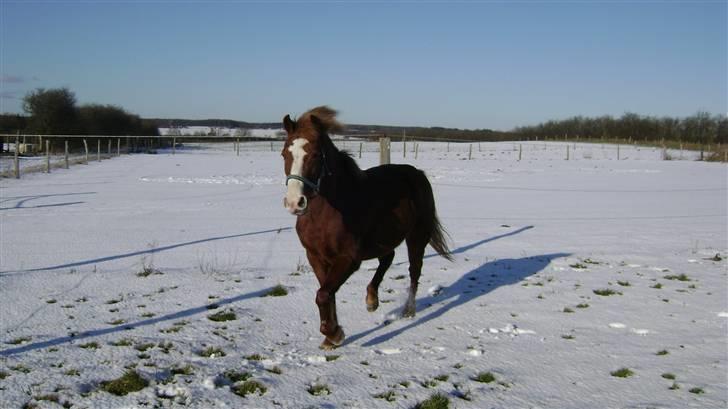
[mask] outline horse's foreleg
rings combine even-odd
[[[379,265],[371,281],[367,287],[367,294],[366,298],[367,310],[370,312],[376,311],[379,305],[378,290],[380,284],[386,272],[391,265],[395,254],[393,250],[392,252],[379,258]]]
[[[340,287],[353,272],[359,267],[359,263],[355,263],[348,259],[340,259],[330,266],[324,277],[319,278],[321,286],[317,292],[316,301],[320,315],[320,331],[326,337],[321,346],[322,349],[332,349],[342,344],[345,336],[343,330],[338,322],[336,307],[336,293]]]

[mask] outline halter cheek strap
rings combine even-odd
[[[326,156],[322,149],[322,162],[321,171],[319,172],[319,176],[315,184],[310,180],[302,176],[296,175],[288,175],[286,178],[286,186],[290,180],[296,180],[302,182],[306,186],[310,188],[316,193],[320,193],[321,181],[325,175],[331,175],[327,165]]]

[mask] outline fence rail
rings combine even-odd
[[[191,144],[218,144],[238,156],[243,152],[280,151],[285,141],[281,138],[263,138],[240,136],[208,136],[186,135],[137,136],[86,135],[43,135],[1,134],[3,166],[0,170],[0,176],[20,178],[21,173],[45,171],[49,173],[55,168],[67,168],[72,164],[87,164],[92,161],[99,161],[124,154],[164,151],[173,155]],[[379,153],[380,163],[396,162],[395,155],[403,160],[419,160],[423,155],[430,158],[434,154],[470,160],[506,159],[515,161],[532,160],[627,160],[636,158],[635,152],[653,152],[653,159],[673,160],[690,159],[703,159],[703,152],[691,151],[679,146],[679,150],[665,147],[647,147],[633,144],[607,144],[567,141],[510,141],[483,142],[463,141],[429,141],[406,138],[357,139],[339,135],[334,137],[335,144],[340,148],[348,150],[352,155],[361,158],[363,153]],[[721,160],[728,162],[728,151],[721,151]],[[8,163],[8,156],[12,156],[12,163]],[[535,152],[548,150],[548,154]]]

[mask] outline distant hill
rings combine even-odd
[[[401,138],[405,133],[408,139],[439,140],[488,141],[513,139],[515,135],[509,132],[494,131],[489,129],[466,130],[455,128],[433,127],[413,127],[378,125],[346,124],[345,135],[355,137],[378,137],[384,135],[394,138]],[[204,119],[196,120],[176,118],[172,119],[158,118],[145,119],[156,125],[157,128],[186,127],[209,127],[255,129],[282,129],[281,122],[249,122],[224,119]]]

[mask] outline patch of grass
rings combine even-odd
[[[588,308],[589,306],[589,304],[587,303],[581,303],[576,305],[576,308],[585,309],[583,308]]]
[[[106,304],[111,305],[119,303],[119,302],[123,301],[123,297],[119,296],[121,297],[117,298],[106,301]]]
[[[396,401],[396,394],[394,391],[391,390],[377,394],[374,395],[374,398],[386,400],[388,402],[392,402]]]
[[[672,373],[663,373],[661,376],[662,378],[670,380],[675,380],[677,376]]]
[[[120,325],[125,323],[126,321],[123,319],[117,319],[107,322],[108,324],[113,325]]]
[[[200,351],[198,351],[198,355],[200,356],[209,358],[222,357],[226,356],[225,352],[221,349],[217,347],[208,347]]]
[[[156,345],[153,343],[141,343],[143,344],[138,344],[134,346],[134,350],[135,349],[140,352],[144,352],[151,348],[152,348]]]
[[[64,375],[69,376],[80,376],[80,371],[77,369],[72,369],[74,368],[70,369],[69,369],[63,372]]]
[[[329,362],[337,360],[339,357],[340,359],[340,355],[326,355],[325,358],[327,362]]]
[[[325,384],[313,384],[307,389],[308,393],[314,396],[323,396],[331,394],[331,390],[329,386]]]
[[[141,314],[141,317],[146,318],[151,318],[155,316],[156,314],[151,312],[148,312]]]
[[[634,372],[628,368],[620,368],[620,369],[610,372],[611,376],[616,377],[625,378],[630,377],[634,375]]]
[[[416,409],[449,409],[450,405],[449,399],[444,395],[440,393],[435,393],[425,400],[418,403],[413,407]]]
[[[267,387],[261,383],[257,381],[253,380],[249,380],[242,383],[236,384],[231,387],[232,392],[237,395],[243,397],[253,394],[264,395],[267,391]]]
[[[128,338],[122,338],[122,339],[116,341],[112,341],[108,344],[115,347],[126,347],[131,346],[132,342],[132,340]]]
[[[692,281],[686,274],[682,273],[678,275],[667,275],[663,277],[664,279],[671,280],[683,281],[684,282]]]
[[[190,365],[187,365],[183,366],[176,366],[171,368],[170,371],[171,375],[175,376],[176,375],[190,375],[194,374],[194,370],[192,366]]]
[[[587,269],[587,267],[585,264],[579,263],[573,263],[575,264],[571,264],[568,266],[574,269]]]
[[[411,383],[408,381],[403,381],[399,382],[399,385],[405,388],[408,388],[409,387]]]
[[[31,369],[24,366],[25,365],[20,364],[13,366],[12,366],[8,368],[14,371],[24,373],[26,374],[31,372]]]
[[[135,370],[129,370],[122,376],[114,380],[101,382],[101,389],[109,393],[119,396],[123,396],[129,393],[139,391],[143,389],[149,385],[149,382],[140,375]]]
[[[271,368],[267,368],[266,371],[278,375],[282,374],[282,371],[280,367],[276,366],[275,366]]]
[[[569,334],[564,334],[566,335],[561,335],[561,338],[564,339],[569,340],[573,340],[575,337],[574,336]]]
[[[421,386],[425,387],[426,388],[433,388],[437,386],[437,382],[433,379],[429,379],[422,382],[421,381]]]
[[[703,394],[705,393],[703,389],[699,387],[696,387],[689,389],[689,392],[695,394]]]
[[[231,321],[237,319],[236,315],[233,311],[229,310],[227,311],[221,311],[214,314],[208,315],[207,318],[212,321],[217,322]]]
[[[251,361],[260,361],[266,358],[261,355],[256,353],[257,354],[253,354],[245,356],[244,358]]]
[[[241,382],[246,381],[252,377],[252,376],[253,375],[248,372],[242,372],[234,370],[228,370],[223,373],[223,376],[229,380],[233,383]]]
[[[6,342],[6,344],[14,345],[18,345],[23,343],[31,341],[32,338],[29,336],[22,336],[24,337],[19,337],[12,340]]]
[[[100,348],[100,346],[97,342],[93,341],[95,342],[90,342],[83,344],[79,345],[80,348],[87,349],[96,349]]]
[[[269,297],[269,296],[273,297],[286,296],[288,293],[287,289],[283,286],[279,284],[278,284],[263,295],[263,297]]]
[[[490,372],[481,372],[471,379],[477,382],[486,383],[490,383],[496,380],[496,379],[495,375]]]
[[[439,375],[435,377],[434,378],[434,379],[440,382],[447,382],[449,378],[449,375],[445,374],[441,374],[443,375]]]
[[[57,303],[57,300],[56,299],[50,299],[45,302],[49,304],[53,304]]]
[[[404,275],[398,275],[394,277],[393,276],[393,280],[401,280],[406,278],[406,276]]]
[[[628,287],[632,285],[628,282],[630,281],[617,281],[617,284],[621,286]]]
[[[168,342],[160,341],[157,346],[158,346],[163,353],[167,354],[171,351],[170,350],[174,349],[174,345],[170,342]]]
[[[138,277],[147,277],[151,275],[163,275],[163,273],[159,270],[152,267],[146,266],[142,269],[142,270],[136,273],[137,278]]]
[[[596,261],[589,258],[585,259],[584,258],[583,262],[589,264],[598,265],[602,263],[597,261]]]
[[[0,370],[0,380],[2,380],[10,376],[10,373],[2,370]]]
[[[656,289],[661,289],[663,287],[661,283],[657,282],[659,283],[657,283],[650,287]]]
[[[597,295],[604,296],[609,296],[617,294],[621,295],[621,293],[608,288],[604,288],[606,289],[601,289],[593,290],[593,293]]]
[[[668,351],[663,349],[663,350],[658,351],[657,350],[656,355],[661,356],[668,355],[669,353]]]
[[[453,365],[453,368],[458,369],[464,368],[462,367],[465,366],[461,363],[455,363],[457,364]]]
[[[564,313],[574,313],[574,310],[568,307],[565,307],[563,310]]]

